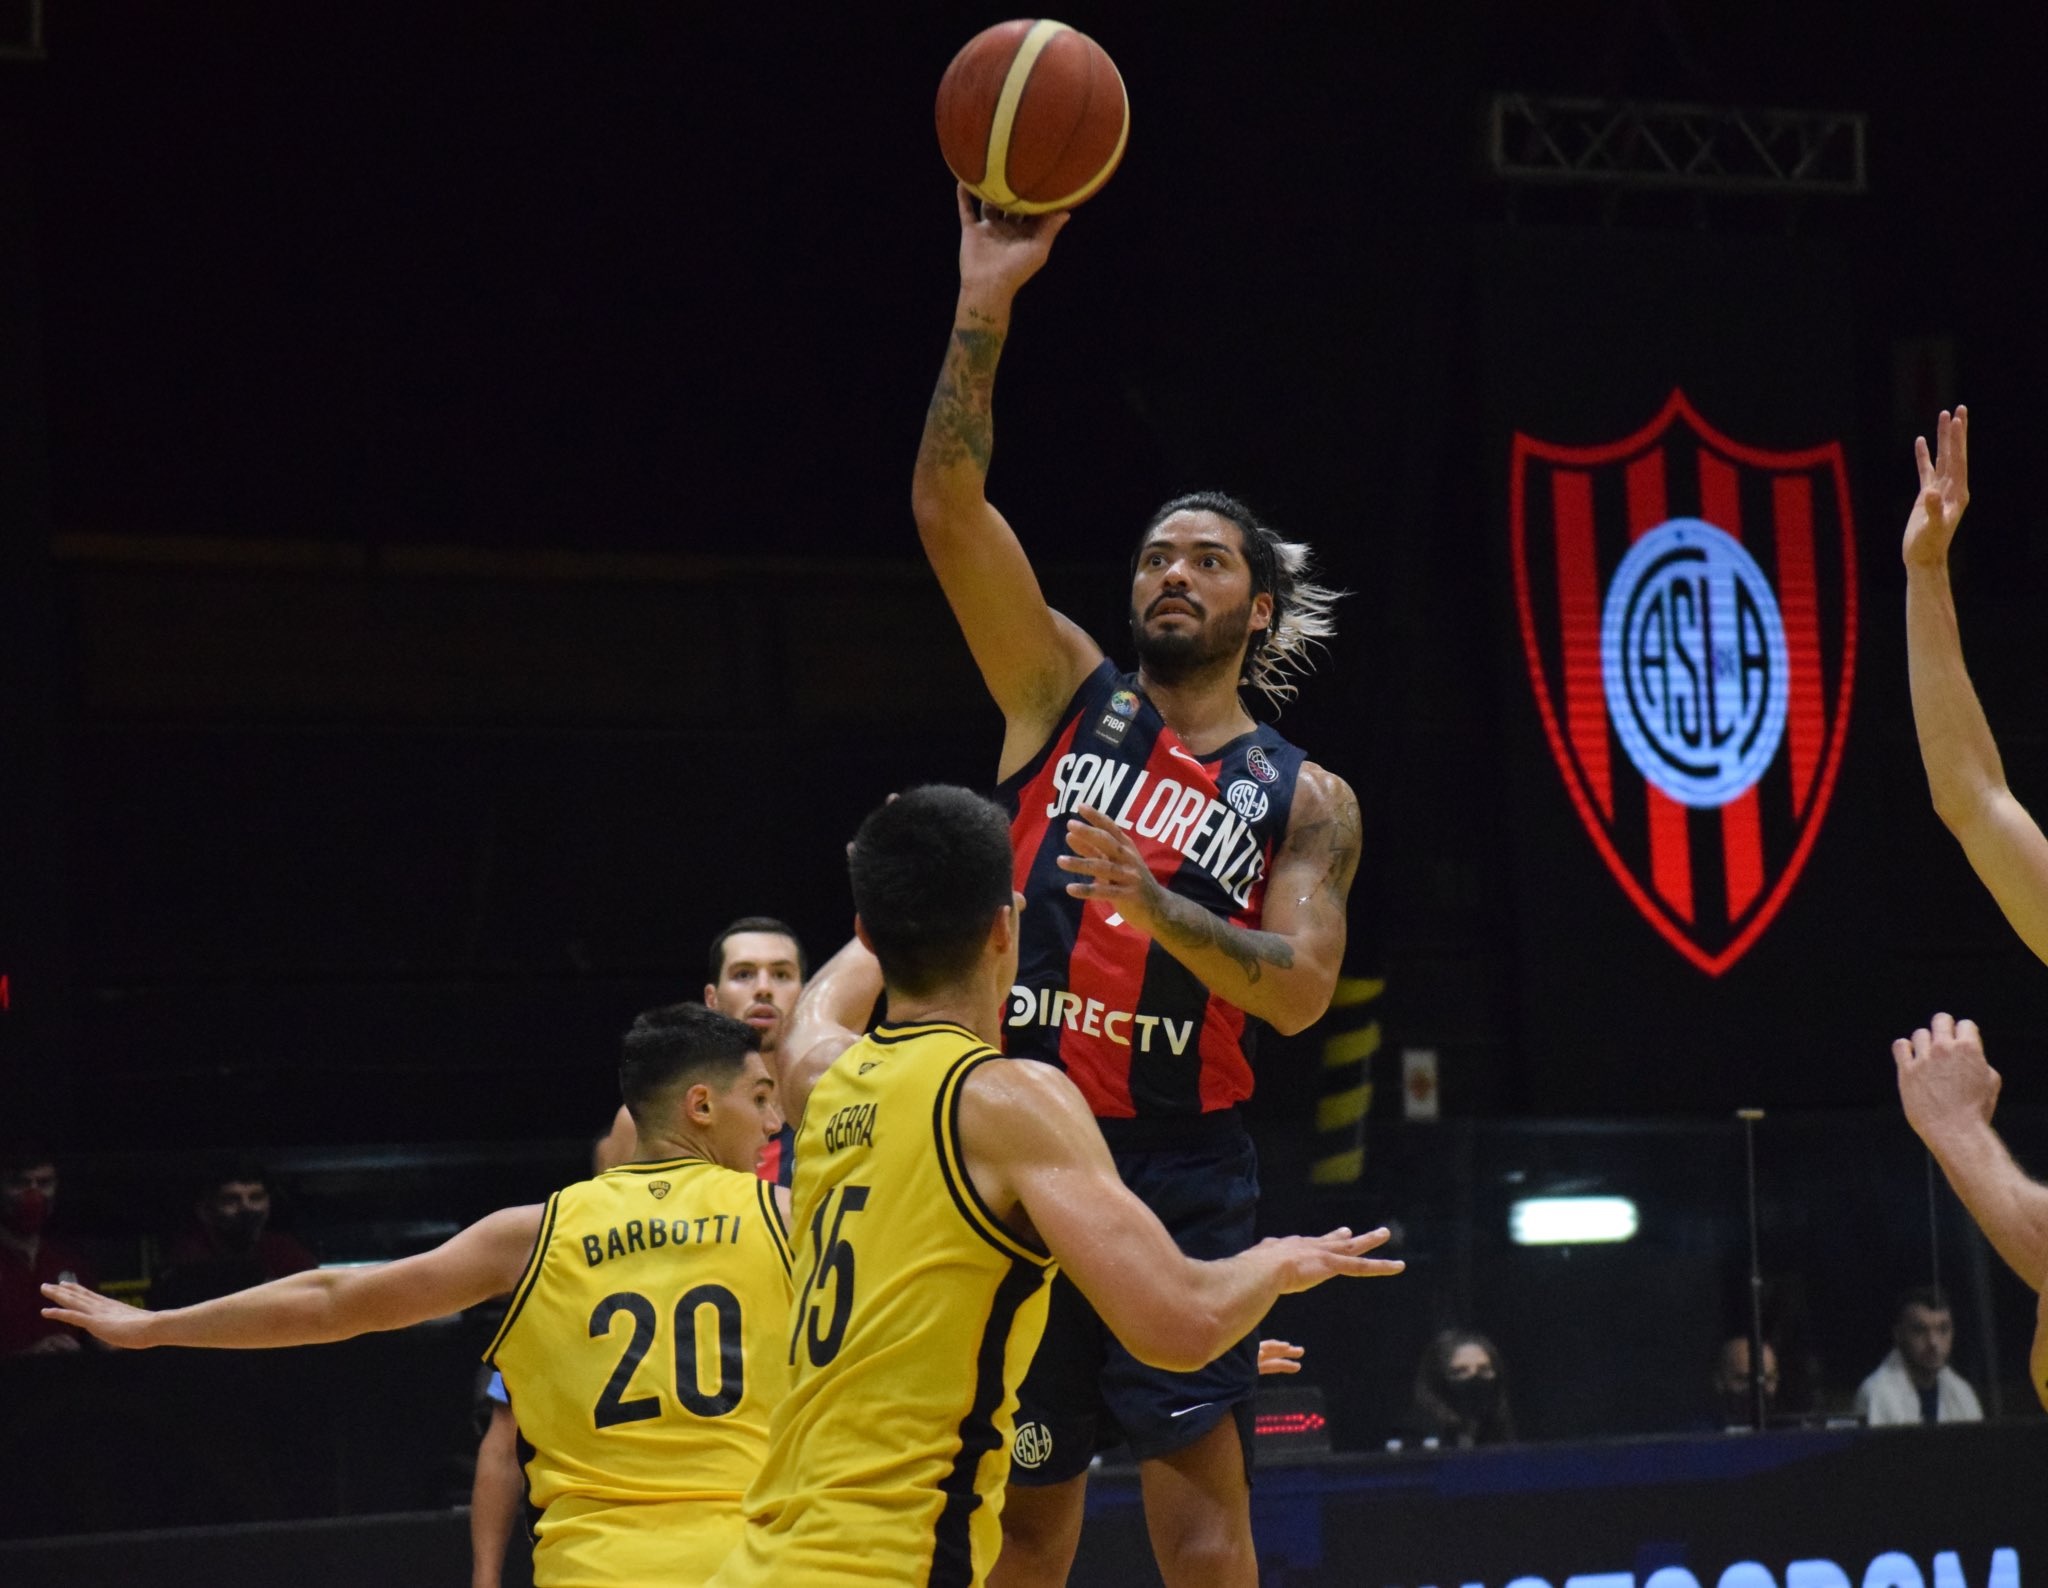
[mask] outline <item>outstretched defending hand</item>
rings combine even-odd
[[[1071,211],[1031,216],[1013,215],[984,204],[977,214],[976,201],[963,184],[955,187],[961,224],[960,269],[962,288],[990,290],[1007,299],[1043,267],[1054,239],[1071,218]]]
[[[1893,1043],[1901,1097],[1907,1117],[1918,1135],[1932,1147],[1936,1139],[1957,1129],[1989,1125],[2002,1083],[2000,1075],[1988,1065],[1978,1027],[1969,1019],[1957,1021],[1945,1013],[1936,1013],[1927,1026]]]
[[[1260,1375],[1287,1375],[1300,1373],[1300,1360],[1305,1354],[1305,1348],[1279,1339],[1261,1339],[1258,1344],[1258,1371]]]
[[[41,1309],[44,1317],[86,1330],[104,1343],[121,1348],[143,1348],[156,1343],[146,1336],[156,1315],[67,1281],[41,1285],[42,1295],[54,1304]]]
[[[1938,418],[1935,453],[1931,459],[1925,437],[1914,439],[1920,492],[1908,520],[1902,546],[1902,559],[1908,566],[1940,567],[1968,503],[1967,408],[1959,404],[1952,414],[1943,410]]]
[[[1392,1238],[1386,1226],[1357,1236],[1347,1226],[1318,1237],[1301,1236],[1273,1237],[1258,1243],[1282,1257],[1280,1294],[1289,1294],[1311,1289],[1334,1277],[1380,1277],[1396,1275],[1405,1269],[1404,1261],[1369,1258],[1364,1255]]]

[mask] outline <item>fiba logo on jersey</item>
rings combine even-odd
[[[658,1200],[665,1198],[671,1189],[671,1183],[665,1180],[657,1180],[649,1183],[648,1190],[653,1197]]]
[[[1698,518],[1673,518],[1647,531],[1631,547],[1611,578],[1604,605],[1600,645],[1604,688],[1612,724],[1623,749],[1648,782],[1686,807],[1717,810],[1753,787],[1776,755],[1784,735],[1788,700],[1787,644],[1777,598],[1756,559],[1728,533]]]
[[[1247,769],[1258,782],[1269,785],[1277,782],[1280,774],[1260,746],[1253,745],[1247,753]]]
[[[1248,822],[1256,823],[1265,817],[1269,809],[1269,796],[1254,783],[1245,779],[1238,779],[1231,783],[1225,793],[1225,798],[1233,810]]]
[[[1111,696],[1108,706],[1109,711],[1117,717],[1126,720],[1133,719],[1137,714],[1139,702],[1137,695],[1133,691],[1119,690]]]
[[[1018,1423],[1013,1441],[1013,1461],[1024,1469],[1037,1469],[1050,1457],[1053,1447],[1051,1430],[1044,1424],[1033,1421]]]

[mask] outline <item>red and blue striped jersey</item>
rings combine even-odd
[[[1191,753],[1136,684],[1106,659],[1082,684],[1047,745],[997,792],[1011,813],[1016,889],[1025,895],[1018,976],[1006,1010],[1006,1052],[1059,1064],[1077,1084],[1099,1118],[1188,1117],[1232,1107],[1252,1094],[1257,1021],[1207,988],[1191,971],[1103,902],[1073,898],[1064,889],[1075,878],[1055,864],[1066,851],[1066,823],[1079,803],[1097,808],[1129,833],[1162,885],[1243,927],[1260,927],[1268,864],[1287,827],[1303,753],[1264,724],[1201,757]]]

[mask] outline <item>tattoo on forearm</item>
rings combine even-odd
[[[992,391],[994,375],[1005,339],[1001,330],[956,326],[928,411],[924,436],[925,459],[943,469],[966,463],[985,475],[992,453]]]
[[[1198,904],[1176,894],[1166,893],[1161,899],[1158,937],[1189,950],[1214,949],[1230,959],[1244,974],[1248,983],[1260,982],[1266,968],[1291,969],[1294,963],[1293,944],[1278,934],[1239,927]]]

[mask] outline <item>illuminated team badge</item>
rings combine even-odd
[[[1786,641],[1776,597],[1760,566],[1734,537],[1699,518],[1670,519],[1635,540],[1608,583],[1599,645],[1608,713],[1621,745],[1643,778],[1688,808],[1718,809],[1756,785],[1783,740],[1787,699]]]
[[[1675,391],[1655,419],[1638,433],[1604,446],[1564,446],[1516,434],[1511,457],[1511,531],[1518,614],[1538,715],[1576,811],[1611,874],[1646,921],[1702,972],[1719,976],[1765,932],[1798,881],[1830,801],[1848,719],[1856,651],[1856,563],[1845,465],[1840,443],[1780,453],[1739,444],[1714,429]]]

